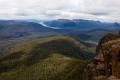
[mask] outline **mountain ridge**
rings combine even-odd
[[[23,80],[27,79],[32,80],[54,80],[78,80],[82,79],[84,68],[86,67],[87,61],[85,60],[88,60],[92,58],[93,56],[93,54],[89,48],[93,48],[89,46],[88,45],[88,50],[84,50],[87,46],[86,44],[78,41],[78,40],[71,37],[65,36],[54,36],[56,37],[52,37],[41,39],[37,39],[30,41],[25,42],[22,44],[18,45],[10,50],[9,49],[9,53],[5,54],[2,56],[0,56],[0,79],[3,80]]]
[[[118,29],[119,28],[120,30],[120,24],[116,22],[112,23],[103,22],[91,20],[77,19],[70,20],[68,19],[57,19],[59,20],[48,21],[44,23],[47,25],[53,27],[59,27],[65,29],[74,29],[75,27],[78,28],[91,28],[89,29],[97,28],[101,28],[105,29],[109,27],[110,28]]]
[[[39,36],[39,37],[43,35],[40,35],[41,34],[45,33],[44,34],[46,33],[49,37],[51,31],[52,32],[54,33],[50,35],[52,35],[55,34],[54,29],[48,28],[43,26],[43,25],[33,22],[19,21],[9,20],[7,21],[0,21],[0,39],[10,39],[15,38],[26,37],[36,34],[36,35],[39,34]],[[48,32],[49,34],[47,34]]]

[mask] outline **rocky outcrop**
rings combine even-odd
[[[100,41],[96,49],[96,54],[94,58],[90,64],[88,64],[87,68],[85,70],[84,76],[84,80],[120,80],[120,33],[116,34],[109,34],[103,37]]]

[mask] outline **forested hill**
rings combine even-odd
[[[40,80],[77,80],[81,80],[83,76],[83,72],[85,67],[87,63],[85,60],[91,59],[93,56],[93,51],[92,53],[93,47],[91,44],[87,45],[78,40],[75,39],[67,36],[54,36],[56,37],[51,37],[42,39],[38,39],[27,42],[23,42],[25,43],[19,45],[14,48],[11,49],[8,54],[4,54],[4,55],[0,57],[0,80]]]

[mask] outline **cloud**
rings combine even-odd
[[[88,14],[100,16],[103,15],[109,15],[109,13],[103,12],[92,12],[94,13],[90,13]]]
[[[105,21],[115,21],[120,22],[119,20],[120,18],[120,0],[0,0],[0,18],[7,19],[26,19],[30,18],[41,19],[51,19],[66,18],[71,19],[78,18],[87,19],[91,19]]]

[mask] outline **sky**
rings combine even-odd
[[[120,22],[120,0],[0,0],[0,19],[39,19],[43,20],[54,19],[80,19],[97,20],[111,22]]]

